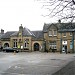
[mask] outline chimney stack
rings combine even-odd
[[[4,30],[2,28],[1,30],[1,34],[4,34]]]
[[[59,18],[58,23],[61,23],[61,20]]]

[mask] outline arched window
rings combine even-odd
[[[13,47],[16,48],[17,48],[17,39],[13,39]]]
[[[29,48],[29,39],[26,39],[24,44],[24,48]]]

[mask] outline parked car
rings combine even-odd
[[[4,49],[3,47],[3,52],[14,52],[18,53],[19,51],[19,50],[9,47],[5,47]]]
[[[3,49],[2,45],[1,47],[0,45],[0,51],[4,50]]]

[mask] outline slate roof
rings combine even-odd
[[[75,29],[75,23],[61,23],[61,28],[59,29]]]
[[[22,35],[25,36],[36,36],[27,28],[23,28],[23,30]],[[18,37],[19,31],[14,32],[12,35],[11,33],[11,37]]]
[[[21,35],[26,36],[35,36],[28,28],[24,28],[23,30],[23,34]]]
[[[23,31],[22,35],[25,36],[33,36],[34,39],[42,39],[43,37],[43,31],[31,31],[27,28],[23,28]],[[19,31],[10,31],[6,32],[6,33],[2,35],[1,39],[10,39],[10,37],[18,37]]]
[[[75,31],[75,23],[61,23],[61,25],[59,31],[60,32],[70,32]]]
[[[50,24],[45,24],[44,23],[43,32],[47,32],[49,27],[52,25],[55,25],[58,29],[59,32],[68,32],[75,31],[75,23],[60,23],[62,24],[57,23],[54,23]]]
[[[60,28],[60,24],[58,23],[51,23],[47,24],[45,23],[43,27],[43,32],[47,32],[49,27],[52,25],[56,26],[58,30]]]
[[[3,34],[0,33],[0,40]]]
[[[9,39],[10,37],[15,31],[10,31],[6,32],[6,33],[2,35],[1,39]]]
[[[43,31],[32,31],[32,33],[36,36],[34,38],[35,40],[42,39],[43,39]]]
[[[15,31],[14,33],[9,36],[16,36],[17,38],[18,34],[18,31]]]

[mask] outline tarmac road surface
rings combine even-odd
[[[6,53],[0,52],[0,57],[1,55],[0,62],[0,75],[53,75],[51,74],[57,75],[53,73],[57,73],[61,68],[65,67],[65,65],[69,66],[67,64],[72,61],[75,60],[75,55],[73,54],[68,54],[62,53],[64,54],[56,53],[51,53],[37,52],[24,52],[13,54],[15,53]],[[64,75],[62,74],[56,74],[59,75]]]

